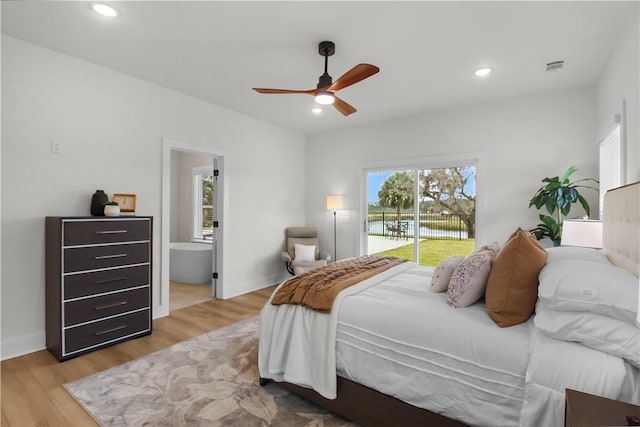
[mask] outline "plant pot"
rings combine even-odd
[[[105,205],[104,208],[104,215],[107,216],[111,217],[115,217],[120,215],[120,209],[118,205]]]

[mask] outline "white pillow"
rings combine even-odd
[[[575,260],[560,260],[544,266],[540,273],[539,278],[538,298],[544,302],[546,307],[553,310],[587,312],[596,313],[634,324],[637,316],[639,279],[625,270],[609,264],[595,262]]]
[[[548,264],[558,261],[567,260],[577,260],[597,262],[609,264],[610,263],[604,253],[596,249],[579,247],[561,247],[555,247],[547,248],[546,250],[548,254],[547,263]]]
[[[310,246],[298,244],[295,244],[294,249],[294,261],[315,261],[315,246]]]
[[[625,359],[635,366],[640,368],[640,327],[612,318],[600,314],[585,312],[569,312],[552,310],[547,308],[544,302],[539,301],[536,306],[536,314],[534,318],[534,325],[547,336],[560,340],[576,342],[587,346]]]
[[[453,273],[458,266],[465,258],[464,256],[453,256],[445,259],[435,268],[432,277],[431,286],[430,290],[433,292],[443,292],[447,291],[449,282]]]

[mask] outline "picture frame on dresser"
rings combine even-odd
[[[91,351],[152,333],[152,251],[153,217],[137,216],[122,217],[45,217],[46,240],[46,347],[60,362]]]
[[[136,209],[136,202],[137,196],[135,194],[114,193],[112,197],[112,201],[117,202],[120,208],[120,212],[134,213]]]

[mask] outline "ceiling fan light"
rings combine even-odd
[[[320,92],[316,94],[315,100],[318,104],[325,105],[330,105],[334,103],[335,99],[334,95],[329,92]]]

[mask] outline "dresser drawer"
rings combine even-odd
[[[150,304],[149,287],[130,290],[95,297],[91,297],[64,303],[65,326],[86,322],[143,308],[148,308]]]
[[[148,264],[134,267],[127,267],[109,270],[87,273],[82,273],[64,276],[64,294],[63,298],[66,300],[86,296],[119,290],[150,284],[149,268]]]
[[[70,328],[65,331],[65,341],[64,350],[65,356],[73,352],[121,338],[130,335],[150,331],[150,313],[148,309],[142,311],[113,318],[97,322],[82,326]]]
[[[101,220],[97,221],[65,221],[64,225],[63,246],[69,246],[108,243],[114,243],[126,241],[139,241],[150,240],[150,222],[147,220]]]
[[[150,258],[149,249],[149,242],[139,243],[88,247],[74,248],[68,248],[64,249],[64,272],[67,273],[76,271],[100,269],[149,262]]]

